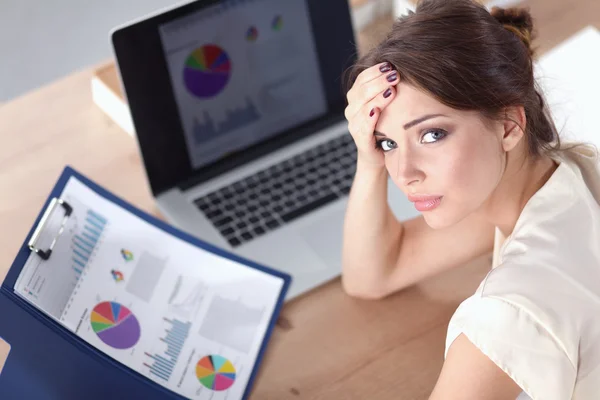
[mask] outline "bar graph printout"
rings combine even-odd
[[[44,260],[32,251],[15,285],[15,292],[33,304],[86,342],[151,380],[185,397],[196,399],[241,399],[248,382],[284,282],[280,278],[205,251],[167,233],[99,195],[75,177],[71,177],[60,196],[74,209],[67,220],[58,211],[49,217],[45,231],[56,232],[62,222],[66,221],[49,259]],[[42,234],[38,242],[47,243],[49,239]]]

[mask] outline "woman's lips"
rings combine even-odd
[[[408,197],[410,201],[414,203],[416,209],[421,212],[426,211],[430,211],[438,207],[440,204],[443,196],[415,196],[409,195]]]

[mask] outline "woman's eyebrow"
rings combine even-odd
[[[430,114],[421,117],[410,122],[404,125],[403,128],[405,131],[429,119],[430,119],[441,116],[444,117],[448,117],[447,115],[443,114]],[[374,136],[385,137],[386,135],[376,130],[374,132]]]
[[[435,117],[442,116],[447,117],[447,115],[443,114],[430,114],[421,117],[410,122],[404,125],[403,128],[405,131],[418,124],[427,120]]]

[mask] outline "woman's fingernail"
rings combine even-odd
[[[383,72],[387,72],[391,70],[391,67],[389,63],[387,61],[386,63],[380,66],[380,71]]]
[[[387,76],[387,81],[392,82],[396,80],[397,76],[397,72],[395,71],[391,73]]]
[[[383,93],[383,97],[385,98],[389,97],[392,93],[391,88],[389,88]]]
[[[372,117],[373,116],[375,112],[374,107],[370,112],[369,116]]]

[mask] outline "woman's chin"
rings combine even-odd
[[[428,226],[433,229],[441,229],[449,227],[457,223],[461,220],[450,215],[441,208],[443,207],[439,207],[434,210],[422,212],[424,219]]]
[[[435,229],[442,229],[452,225],[453,224],[449,223],[442,217],[434,215],[433,216],[431,212],[423,212],[422,214],[424,218],[425,221],[430,228]]]

